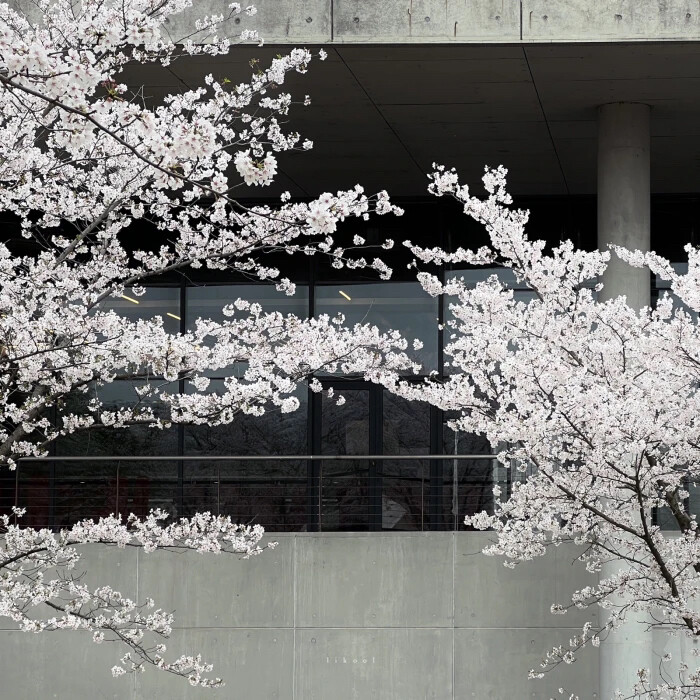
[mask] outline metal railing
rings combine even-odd
[[[24,524],[59,529],[81,519],[117,513],[144,515],[155,506],[171,512],[173,516],[187,516],[203,510],[229,515],[242,522],[261,522],[270,531],[397,530],[462,530],[465,515],[494,508],[493,485],[509,486],[509,474],[491,454],[357,455],[292,455],[52,456],[21,459],[13,476],[0,481],[0,507],[4,513],[13,505],[27,508]]]

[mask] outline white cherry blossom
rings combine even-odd
[[[289,73],[306,73],[314,57],[308,49],[294,49],[265,66],[253,61],[250,80],[238,83],[208,75],[203,84],[150,102],[126,72],[147,64],[163,66],[199,55],[215,56],[227,53],[230,41],[216,36],[231,15],[254,16],[255,8],[232,3],[225,14],[200,19],[193,35],[172,40],[165,26],[171,17],[191,8],[192,0],[35,0],[28,18],[6,3],[0,3],[0,209],[22,235],[0,241],[0,469],[14,468],[19,458],[45,456],[54,440],[96,427],[120,429],[139,423],[160,431],[174,422],[227,424],[242,414],[259,415],[271,408],[286,412],[297,410],[296,388],[319,373],[353,373],[376,381],[385,374],[415,369],[404,352],[407,342],[395,332],[383,333],[368,324],[348,328],[328,316],[311,319],[268,312],[243,300],[227,306],[223,320],[198,319],[186,333],[168,331],[162,315],[129,320],[109,309],[110,301],[127,293],[137,303],[147,283],[162,274],[190,273],[195,269],[226,270],[275,285],[280,294],[294,295],[296,286],[268,261],[270,253],[328,256],[336,267],[370,267],[387,277],[386,264],[354,256],[352,243],[332,238],[340,221],[377,214],[400,214],[383,192],[368,196],[360,186],[296,204],[286,195],[278,205],[245,206],[233,195],[246,185],[268,186],[276,176],[278,153],[311,148],[312,143],[286,127],[292,96],[282,90]],[[83,544],[255,554],[263,529],[234,526],[228,519],[206,513],[165,526],[161,512],[144,519],[114,516],[57,532],[24,528],[4,518],[0,559],[0,615],[14,619],[24,630],[91,629],[95,642],[117,638],[130,648],[113,673],[119,675],[151,666],[183,676],[195,685],[216,685],[208,664],[195,654],[166,662],[161,646],[150,646],[147,635],[169,635],[171,615],[126,599],[107,585],[92,591],[71,575]],[[95,389],[122,379],[139,380],[131,402],[116,409],[103,404]],[[209,392],[209,373],[236,365],[242,371],[226,378],[219,393]],[[260,41],[254,29],[245,28],[239,41]],[[192,391],[179,393],[183,380]]]
[[[453,371],[444,381],[432,376],[420,385],[393,378],[389,388],[407,398],[427,401],[454,414],[452,428],[487,436],[502,465],[512,471],[512,493],[496,499],[495,511],[467,517],[467,525],[494,530],[494,542],[485,553],[504,556],[507,567],[533,559],[565,541],[581,545],[579,560],[601,579],[575,593],[570,601],[553,601],[553,613],[598,605],[607,611],[602,630],[588,624],[566,645],[553,648],[534,677],[562,663],[571,663],[582,647],[595,646],[624,623],[641,625],[646,635],[655,627],[696,640],[700,635],[700,540],[696,514],[687,507],[700,479],[700,252],[688,246],[689,272],[681,275],[661,256],[617,249],[612,252],[635,266],[646,266],[670,282],[670,291],[652,308],[633,309],[623,297],[599,302],[597,295],[611,252],[576,250],[568,240],[548,250],[544,242],[526,236],[527,212],[511,208],[503,167],[485,172],[486,199],[472,196],[453,170],[437,167],[430,188],[434,195],[455,197],[468,216],[485,226],[491,246],[474,251],[466,245],[452,252],[407,245],[420,262],[419,282],[430,295],[444,295],[452,318],[446,324],[446,355]],[[641,669],[635,688],[621,688],[619,698],[700,698],[700,662],[691,654],[680,663],[663,659],[660,681],[652,680],[657,669]],[[526,296],[516,292],[495,275],[471,285],[458,275],[443,284],[428,266],[446,263],[503,267],[511,271]],[[600,572],[606,561],[620,565],[615,575]],[[661,530],[661,519],[672,524],[673,530]]]

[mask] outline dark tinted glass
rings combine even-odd
[[[317,286],[315,290],[315,307],[317,315],[326,314],[333,317],[340,313],[344,315],[346,325],[351,326],[357,323],[375,324],[381,331],[398,330],[408,341],[408,355],[423,366],[423,374],[437,368],[438,310],[438,300],[425,293],[418,283],[400,282],[394,283],[386,282],[376,284]],[[412,342],[415,338],[423,343],[422,349],[414,350]]]
[[[369,506],[369,464],[367,460],[324,460],[320,465],[320,509],[323,530],[365,530],[370,527]],[[334,455],[369,455],[370,425],[369,390],[341,390],[341,394],[345,402],[339,405],[337,396],[329,397],[324,393],[322,400],[321,433],[321,454]]]
[[[386,460],[382,461],[382,529],[405,530],[421,530],[427,527],[427,513],[430,491],[430,462],[424,459],[409,460]],[[430,446],[430,408],[427,404],[407,401],[384,391],[383,400],[383,450],[385,455],[415,455],[428,454]]]

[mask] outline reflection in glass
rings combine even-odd
[[[427,511],[429,495],[430,467],[428,460],[418,460],[386,460],[382,461],[382,525],[383,529],[406,530],[418,530],[427,529]],[[430,446],[430,408],[426,403],[410,402],[384,391],[383,402],[383,454],[410,455],[428,454]]]
[[[367,323],[375,325],[382,331],[397,330],[408,340],[409,346],[407,352],[409,356],[423,366],[422,372],[426,374],[437,367],[437,334],[438,300],[426,294],[418,283],[402,282],[388,283],[321,286],[315,287],[315,307],[317,315],[327,314],[332,317],[342,313],[345,317],[345,324],[351,326],[357,323]],[[412,343],[415,338],[423,342],[423,348],[417,351],[412,349]]]
[[[257,285],[218,285],[191,287],[186,288],[187,329],[193,329],[198,318],[222,321],[226,319],[222,312],[223,307],[232,303],[239,299],[260,304],[264,312],[278,311],[285,315],[292,314],[304,318],[309,316],[308,303],[308,287],[304,285],[297,285],[295,295],[289,296],[276,290],[274,286],[259,284]]]
[[[265,405],[265,412],[260,416],[253,416],[240,413],[229,425],[195,425],[185,426],[185,455],[285,455],[304,454],[307,450],[308,393],[304,385],[300,385],[293,395],[299,400],[299,408],[295,411],[283,414],[279,408],[271,404]],[[225,389],[223,380],[211,380],[206,393],[223,393]]]
[[[697,482],[686,482],[686,489],[689,495],[683,504],[683,509],[685,513],[697,516],[700,512],[700,487]],[[668,531],[679,531],[679,527],[678,522],[669,507],[665,506],[660,508],[656,508],[654,512],[654,520],[661,530]]]
[[[267,529],[277,531],[304,530],[307,519],[307,462],[303,460],[195,460],[184,462],[184,508],[186,516],[202,510],[228,515],[239,522],[264,524]],[[185,455],[294,455],[307,453],[307,393],[306,387],[300,387],[295,394],[300,403],[299,410],[289,413],[282,413],[274,406],[266,407],[265,413],[258,417],[241,414],[229,425],[216,426],[202,425],[185,426]],[[207,391],[223,391],[223,380],[213,380]]]
[[[11,475],[11,480],[3,481],[3,501],[10,501],[8,497],[11,491],[13,497],[8,510],[3,509],[3,512],[8,512],[14,504],[16,488],[16,506],[26,508],[26,512],[19,522],[28,527],[40,528],[49,526],[51,510],[51,464],[47,462],[22,461],[14,473],[7,471],[8,476]]]
[[[280,311],[284,316],[291,314],[301,318],[308,318],[309,314],[308,287],[304,285],[297,285],[295,295],[289,296],[276,290],[274,286],[260,284],[256,285],[215,285],[186,288],[186,330],[194,330],[198,319],[212,320],[218,322],[227,320],[222,311],[223,307],[234,303],[238,298],[259,304],[265,313]],[[206,376],[241,376],[245,370],[246,363],[238,363],[233,367],[209,372]],[[236,311],[238,317],[245,317],[247,311]],[[208,338],[207,342],[212,343],[214,339]]]
[[[328,530],[367,530],[369,526],[369,465],[366,460],[325,460],[321,464],[321,482],[320,505],[322,528]],[[369,455],[369,390],[343,390],[339,392],[345,400],[345,404],[338,406],[336,396],[329,398],[325,392],[322,397],[321,453],[331,455]]]
[[[139,296],[130,288],[125,289],[122,295],[105,299],[100,305],[101,310],[113,310],[119,315],[134,321],[141,319],[149,319],[159,315],[162,319],[165,330],[171,333],[179,333],[181,313],[180,306],[180,287],[145,287],[145,293]]]
[[[451,271],[445,273],[446,281],[454,278],[461,279],[468,288],[473,288],[480,282],[485,281],[495,275],[507,288],[525,290],[527,289],[527,285],[522,282],[518,282],[512,270],[501,267],[477,267]]]
[[[652,286],[652,304],[655,306],[661,298],[668,294],[672,298],[673,307],[683,310],[690,315],[691,319],[697,321],[699,314],[683,303],[679,297],[672,293],[671,288],[671,281],[664,279],[657,275],[653,275],[654,282]],[[672,268],[677,274],[684,275],[688,272],[688,263],[672,263]]]
[[[20,499],[25,499],[33,517],[40,517],[42,526],[67,527],[82,519],[94,519],[120,513],[125,517],[133,513],[139,517],[146,517],[151,509],[159,508],[177,516],[177,462],[149,462],[145,458],[143,462],[121,462],[117,460],[88,461],[55,460],[53,500],[49,499],[43,508],[41,502],[37,503],[37,492],[42,492],[43,484],[50,476],[27,473],[23,465],[20,483]],[[36,465],[48,470],[49,465]]]
[[[91,427],[61,438],[56,443],[57,454],[74,456],[91,455],[165,455],[177,453],[177,426],[161,429],[144,425],[134,425],[123,428]],[[152,398],[140,398],[135,389],[144,382],[128,380],[120,380],[102,386],[92,385],[86,393],[74,393],[65,398],[65,412],[87,413],[86,406],[90,399],[97,397],[102,401],[105,410],[112,411],[137,405],[146,405],[152,407],[157,416],[165,417],[169,415],[167,406]],[[170,383],[163,389],[168,392],[177,392],[178,388],[177,384]],[[158,379],[151,383],[157,385]]]
[[[497,461],[492,459],[455,459],[443,461],[443,472],[441,520],[438,524],[439,529],[473,529],[464,525],[465,516],[475,514],[484,510],[492,513],[494,505],[493,485],[497,483],[505,490],[505,470],[498,466]],[[443,430],[443,454],[492,454],[491,446],[485,437],[472,434],[453,431],[445,424]]]
[[[153,509],[158,508],[168,513],[173,517],[179,517],[177,504],[178,498],[178,462],[162,461],[150,462],[145,460],[137,462],[124,462],[118,463],[119,477],[117,498],[119,510],[125,514],[133,513],[139,517],[144,517]]]
[[[186,460],[184,466],[184,511],[187,516],[203,511],[232,516],[233,521],[249,524],[263,524],[268,531],[304,531],[307,521],[307,464],[305,460],[256,461],[250,460]]]

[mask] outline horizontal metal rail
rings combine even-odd
[[[20,457],[17,461],[30,461],[34,462],[51,461],[183,461],[187,460],[202,461],[218,461],[225,460],[248,461],[297,461],[310,460],[314,461],[333,460],[427,460],[482,459],[496,459],[497,455],[474,454],[444,455],[429,454],[423,455],[305,455],[300,455],[206,455],[198,456],[194,455],[152,456],[53,456],[37,457]]]
[[[182,513],[188,499],[202,499],[201,508],[218,512],[232,505],[231,498],[241,499],[244,508],[252,509],[249,518],[280,523],[284,529],[321,531],[329,529],[381,530],[384,522],[383,498],[399,498],[405,515],[414,523],[409,529],[458,529],[466,508],[475,511],[481,508],[482,491],[495,475],[483,474],[473,486],[477,491],[473,507],[460,500],[460,488],[471,488],[458,474],[459,465],[474,461],[494,463],[494,467],[473,467],[479,471],[495,469],[497,454],[359,454],[235,455],[65,455],[20,458],[14,477],[14,506],[34,506],[42,527],[63,527],[65,519],[75,519],[74,511],[79,504],[80,516],[101,517],[103,511],[120,512],[121,508],[142,507],[138,481],[130,472],[129,464],[140,464],[140,471],[157,470],[156,464],[177,463],[177,475],[150,474],[146,488],[154,487],[153,497],[160,508],[159,498]],[[241,463],[257,463],[261,472],[271,470],[289,471],[279,463],[305,465],[305,475],[229,474],[228,471],[248,471]],[[391,462],[414,463],[421,474],[385,473]],[[35,482],[30,464],[47,466],[50,471]],[[80,463],[86,466],[73,468],[85,473],[61,474],[71,463]],[[398,483],[411,490],[392,495]],[[196,464],[214,474],[198,474]],[[189,476],[183,472],[188,463],[194,471]],[[351,480],[364,479],[359,486]],[[167,485],[166,492],[156,490]],[[383,482],[391,485],[384,491]],[[151,503],[149,490],[145,498]]]

